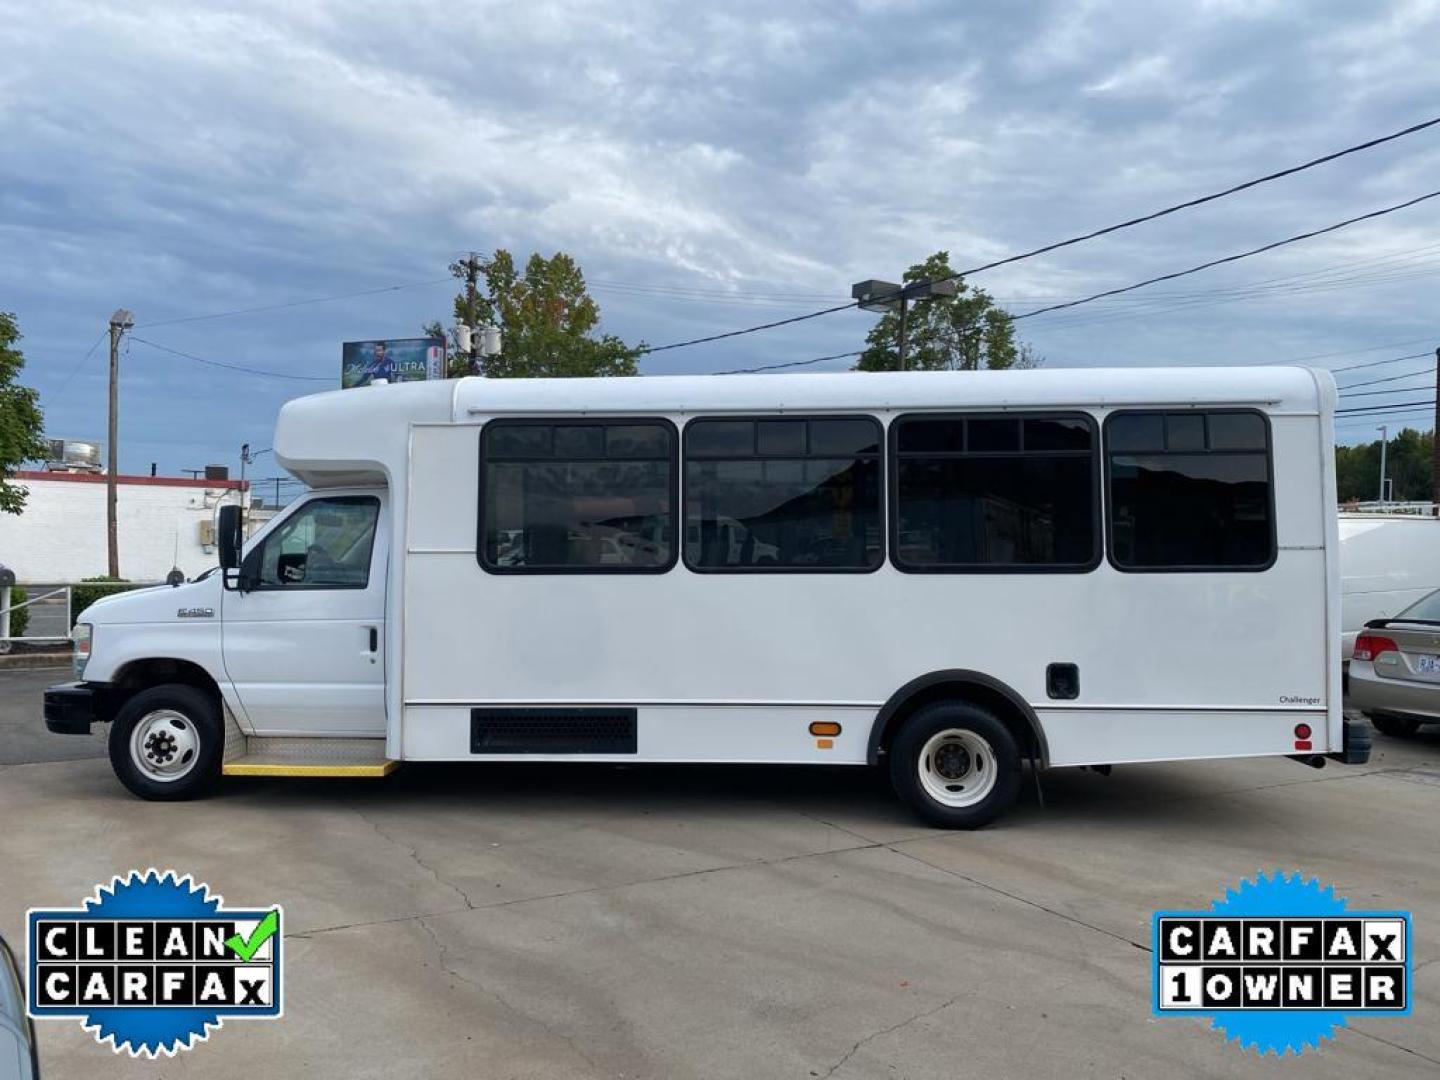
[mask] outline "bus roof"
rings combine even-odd
[[[311,395],[285,404],[276,425],[275,454],[280,464],[313,486],[384,482],[403,475],[411,423],[474,423],[495,415],[684,414],[707,412],[838,411],[1234,406],[1250,406],[1273,412],[1329,410],[1335,405],[1334,383],[1328,372],[1308,367],[1074,368],[963,372],[904,372],[560,379],[499,379],[477,378],[359,388]]]

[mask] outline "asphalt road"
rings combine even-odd
[[[157,865],[191,873],[235,905],[284,904],[287,990],[283,1020],[228,1024],[195,1049],[158,1064],[114,1057],[71,1021],[39,1024],[46,1078],[460,1077],[833,1078],[1179,1077],[1435,1077],[1440,1062],[1440,736],[1401,742],[1380,737],[1370,766],[1312,770],[1283,759],[1121,767],[1110,777],[1066,769],[1047,775],[1043,810],[1028,786],[1020,807],[994,829],[948,834],[917,825],[871,774],[857,770],[532,766],[404,767],[386,781],[229,781],[216,798],[176,806],[132,800],[112,778],[103,755],[101,740],[35,734],[45,673],[0,672],[0,760],[34,762],[0,766],[0,933],[18,940],[29,905],[73,905],[111,874]],[[1414,912],[1414,1016],[1357,1020],[1299,1061],[1260,1060],[1195,1019],[1156,1019],[1150,1012],[1150,913],[1159,908],[1202,908],[1245,875],[1276,867],[1316,874],[1358,907]]]
[[[105,737],[109,730],[98,725],[88,737],[53,735],[45,729],[42,716],[43,691],[47,686],[74,680],[72,668],[66,664],[48,668],[0,669],[0,766],[107,756]]]

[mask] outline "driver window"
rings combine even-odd
[[[299,586],[310,588],[365,588],[368,584],[372,548],[379,507],[378,500],[363,495],[312,500],[283,523],[265,540],[259,562],[259,587],[263,589],[289,588]]]

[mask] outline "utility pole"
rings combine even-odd
[[[118,412],[118,378],[119,344],[124,331],[133,326],[133,314],[125,309],[116,309],[109,322],[109,376],[107,506],[107,571],[110,578],[119,579],[117,508]]]
[[[1388,426],[1382,424],[1378,429],[1381,435],[1379,489],[1378,500],[1382,503],[1386,502],[1385,489],[1387,448],[1388,440]]]
[[[477,327],[477,312],[476,308],[479,267],[479,261],[476,253],[471,251],[466,262],[466,301],[465,324],[469,331],[462,343],[467,351],[467,363],[468,373],[474,375],[480,374],[477,362],[477,344],[475,339]]]

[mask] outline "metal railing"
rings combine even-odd
[[[11,604],[11,587],[0,588],[0,654],[9,652],[16,643],[38,646],[68,644],[74,617],[80,613],[73,609],[73,590],[80,587],[92,587],[104,583],[89,582],[33,583],[24,581],[12,587],[25,590],[26,600]],[[11,635],[12,613],[23,609],[29,612],[28,624],[23,635]],[[124,582],[125,590],[148,587],[161,582]]]

